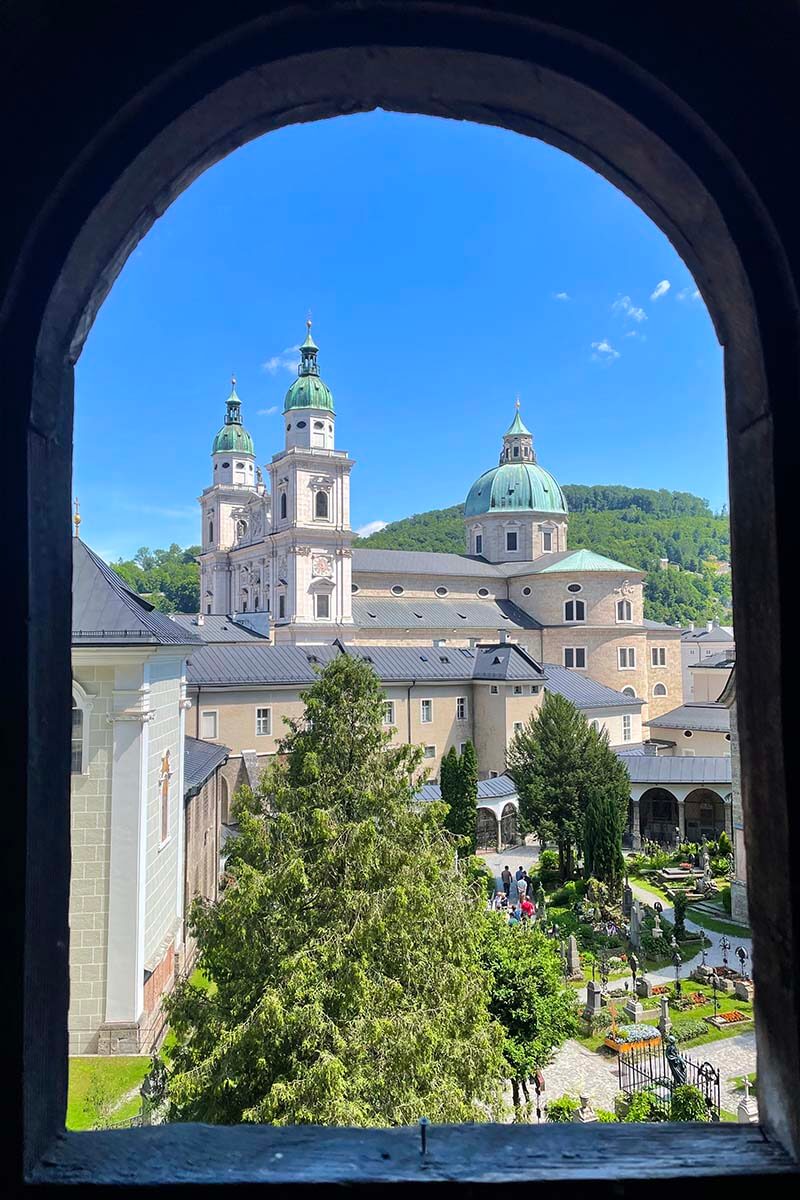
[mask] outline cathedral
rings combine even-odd
[[[199,499],[202,514],[201,615],[232,617],[269,637],[274,644],[472,647],[514,642],[538,663],[552,663],[642,702],[642,723],[682,704],[681,630],[643,618],[643,572],[587,549],[568,546],[569,509],[559,483],[538,461],[532,438],[517,409],[503,439],[498,462],[472,484],[465,501],[465,549],[463,554],[354,548],[350,517],[350,477],[355,462],[335,446],[335,411],[332,393],[321,377],[309,320],[296,375],[284,399],[284,448],[268,462],[268,484],[257,461],[253,439],[245,427],[234,380],[223,423],[212,444],[212,480]]]

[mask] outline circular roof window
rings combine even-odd
[[[522,589],[522,593],[524,596],[528,596],[531,594],[531,590],[533,590],[528,586],[527,586]]]
[[[404,592],[404,588],[400,585],[393,585],[391,589],[391,593],[396,596],[402,595]]]
[[[482,598],[488,597],[490,593],[488,589],[484,587],[480,587],[477,592],[477,595]]]
[[[693,735],[693,731],[691,730],[684,730],[683,732],[683,736],[687,738],[691,738]]]
[[[357,584],[353,583],[352,585],[351,583],[351,593],[356,595],[359,591],[359,587]]]
[[[571,593],[579,593],[582,589],[582,585],[578,583],[571,583],[567,585],[567,591]]]
[[[440,597],[444,597],[448,594],[448,590],[446,586],[441,585],[436,587],[435,594]]]
[[[305,428],[306,426],[306,422],[302,420],[296,423],[296,427],[299,428]]]
[[[223,462],[222,465],[223,469],[226,469],[230,467],[230,463],[228,462]]]

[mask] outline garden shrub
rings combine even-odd
[[[631,1098],[627,1113],[624,1118],[624,1122],[628,1123],[639,1122],[660,1122],[668,1119],[668,1113],[663,1103],[652,1092],[645,1091],[634,1094]]]
[[[608,1110],[596,1108],[594,1111],[598,1121],[602,1123],[614,1123],[618,1121],[618,1119],[615,1113]]]
[[[717,857],[711,860],[711,869],[714,876],[719,877],[723,877],[727,875],[729,868],[729,863],[727,858],[723,857]]]
[[[607,1008],[593,1013],[588,1024],[592,1035],[596,1035],[608,1029],[612,1023],[612,1017]]]
[[[730,886],[726,886],[720,889],[720,895],[724,911],[729,915],[732,913],[732,903]]]
[[[672,1027],[672,1032],[677,1042],[682,1043],[705,1035],[710,1032],[710,1027],[703,1019],[696,1019],[677,1023]]]
[[[732,844],[729,836],[724,830],[719,837],[717,845],[718,855],[726,857],[732,853]]]
[[[564,1095],[558,1099],[550,1102],[546,1106],[546,1113],[548,1122],[563,1123],[568,1123],[572,1121],[573,1115],[580,1107],[580,1103],[577,1098],[568,1095]]]
[[[570,880],[550,896],[550,903],[557,906],[571,906],[581,899],[585,889],[584,881]]]
[[[709,1121],[710,1115],[702,1093],[698,1088],[691,1085],[679,1085],[673,1089],[670,1110],[670,1120],[675,1121]]]

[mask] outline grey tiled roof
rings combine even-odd
[[[658,756],[633,754],[629,755],[618,751],[620,757],[626,764],[632,783],[673,784],[684,783],[702,785],[731,785],[731,756]]]
[[[310,684],[317,676],[312,659],[316,658],[321,667],[341,652],[334,646],[311,646],[305,647],[286,645],[275,646],[254,642],[250,644],[208,644],[192,652],[187,662],[187,682],[192,685],[226,686],[257,684]]]
[[[352,564],[353,574],[364,573],[388,574],[395,572],[399,575],[418,574],[447,576],[484,577],[499,578],[498,568],[479,557],[449,553],[360,548],[354,546]]]
[[[709,668],[713,669],[728,668],[734,668],[736,659],[734,650],[728,652],[724,652],[710,656],[696,663],[689,663],[689,669],[692,670]]]
[[[238,623],[230,617],[222,615],[205,615],[202,624],[197,624],[197,614],[171,613],[168,618],[178,624],[181,628],[189,630],[205,643],[265,642],[269,640],[262,635]]]
[[[707,641],[714,642],[735,642],[735,637],[721,626],[714,626],[710,631],[705,626],[692,630],[687,628],[682,631],[682,641],[690,643]]]
[[[657,621],[645,618],[642,623],[645,629],[652,630],[658,630],[671,631],[677,633],[681,632],[680,627],[671,625],[667,623]]]
[[[72,645],[144,644],[189,646],[200,642],[196,635],[178,626],[130,588],[127,583],[78,538],[73,538]]]
[[[479,780],[477,785],[478,801],[507,798],[515,798],[517,794],[517,789],[511,778],[505,774],[491,779]],[[416,799],[429,800],[441,800],[441,789],[439,785],[434,783],[426,783],[416,795]]]
[[[648,723],[652,727],[676,729],[682,728],[700,731],[721,732],[730,732],[730,714],[728,708],[718,703],[697,703],[689,702],[655,718],[651,718]]]
[[[230,750],[225,746],[214,744],[187,736],[185,737],[184,760],[184,797],[188,798],[197,792],[219,766],[227,760]]]
[[[580,708],[606,708],[612,706],[640,708],[645,701],[637,697],[629,697],[596,681],[580,672],[557,665],[546,663],[543,667],[547,680],[547,688],[560,694]]]
[[[415,629],[438,629],[449,631],[473,628],[496,631],[502,628],[540,629],[539,623],[510,600],[414,599],[375,597],[363,597],[356,595],[352,601],[353,617],[358,628]]]

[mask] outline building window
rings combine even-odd
[[[691,730],[684,730],[683,732],[683,736],[688,739],[693,737],[693,731]]]
[[[527,597],[531,595],[532,590],[530,586],[526,586],[522,588],[522,595]]]
[[[518,548],[518,535],[516,530],[508,530],[506,533],[506,551],[511,552],[516,552]]]
[[[161,846],[167,842],[169,835],[170,801],[170,781],[172,772],[170,768],[170,751],[167,749],[161,762],[160,783],[161,824],[160,837]]]
[[[635,647],[618,647],[618,665],[619,669],[634,669],[636,665]]]
[[[436,586],[435,594],[440,597],[445,597],[448,593],[448,589],[444,585]]]
[[[475,552],[478,556],[482,554],[482,534],[477,534],[475,537]]]
[[[330,596],[326,593],[318,593],[315,597],[315,613],[317,618],[322,619],[330,619]]]
[[[256,736],[265,736],[271,734],[271,707],[261,707],[256,709]]]
[[[568,668],[581,669],[585,669],[586,665],[586,647],[564,647],[563,654],[563,658],[564,666]]]
[[[665,647],[651,647],[651,662],[653,667],[666,667],[666,651]]]
[[[213,544],[214,536],[214,528],[213,519],[209,519],[208,528],[208,542]]]
[[[585,601],[578,599],[565,601],[564,608],[564,618],[566,622],[581,622],[585,621]]]
[[[287,516],[287,496],[285,492],[282,492],[280,496],[280,518],[285,520]]]
[[[389,726],[395,726],[395,701],[387,701],[384,703],[383,724]]]
[[[635,700],[636,696],[636,693],[634,688],[630,686],[626,686],[626,687],[622,689],[622,694]]]
[[[523,722],[517,721],[513,723],[513,732],[514,736],[522,733],[523,729]]]
[[[538,695],[540,691],[540,685],[531,685],[530,691],[531,695]]]
[[[285,618],[285,595],[280,595],[278,599],[278,614],[280,620]]]
[[[464,752],[468,743],[466,742],[462,742],[460,743],[459,744],[459,753],[463,755]]]
[[[498,773],[495,769],[495,771],[489,771],[489,778],[496,778],[498,777]]]
[[[201,713],[201,737],[204,739],[216,739],[218,736],[218,712],[215,710],[206,710]]]
[[[595,730],[595,731],[599,732],[600,728],[600,724],[598,720],[594,719],[589,721],[589,726]]]
[[[579,593],[582,589],[582,585],[578,583],[573,582],[573,583],[568,584],[566,590],[571,593]]]
[[[351,583],[351,593],[355,595],[359,592],[359,587],[357,584],[353,583],[352,585]]]
[[[428,759],[432,759],[436,757],[436,749],[435,745],[426,745],[424,748],[424,758]]]
[[[513,685],[513,695],[523,695],[523,687],[521,684]]]
[[[432,699],[422,699],[420,703],[421,723],[432,723]]]
[[[400,585],[397,584],[392,586],[391,593],[396,596],[401,596],[404,592],[404,588]]]
[[[665,685],[661,683],[657,683],[653,689],[653,693],[654,697],[667,697],[667,689]]]
[[[494,684],[490,685],[490,694],[495,695],[499,695],[499,686]]]
[[[553,546],[553,538],[552,531],[548,530],[542,530],[542,552],[552,552]]]
[[[514,444],[513,449],[513,457],[517,458],[518,456],[519,458],[519,446]]]
[[[466,697],[458,697],[456,701],[456,717],[457,721],[466,721],[468,718],[468,705]]]
[[[211,603],[207,603],[207,615],[211,615],[212,610],[212,606]]]
[[[622,719],[623,727],[623,742],[628,742],[632,740],[632,718],[630,714],[624,714]]]
[[[84,716],[83,709],[77,705],[75,698],[73,696],[72,707],[71,761],[71,774],[81,774],[84,770]]]
[[[479,597],[484,598],[488,597],[490,593],[488,589],[484,587],[478,588],[477,594]]]
[[[616,619],[618,623],[630,623],[632,620],[632,606],[629,600],[622,599],[616,602]]]
[[[328,519],[329,515],[329,498],[327,492],[321,490],[316,492],[315,501],[315,517],[318,519]]]

